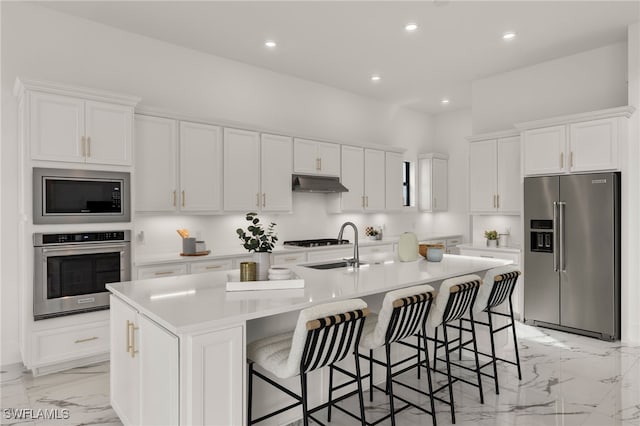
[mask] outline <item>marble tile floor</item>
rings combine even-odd
[[[499,366],[500,394],[496,396],[491,378],[483,378],[485,404],[480,404],[477,389],[461,383],[454,385],[457,425],[498,426],[516,425],[521,426],[555,425],[570,426],[640,426],[640,346],[630,346],[615,342],[607,342],[560,332],[518,324],[519,339],[523,376],[519,382],[515,366],[504,364]],[[95,365],[39,377],[24,372],[20,378],[4,382],[0,385],[1,399],[1,424],[40,425],[121,425],[120,421],[109,405],[109,363]],[[5,409],[9,408],[53,408],[69,410],[69,418],[58,420],[18,420],[5,418]],[[386,398],[381,392],[374,392],[374,402],[369,402],[367,392],[365,398],[368,421],[372,421],[384,414],[388,406]],[[397,425],[432,425],[432,418],[414,409],[407,409],[397,416]],[[437,425],[450,425],[451,421],[448,406],[436,402]],[[334,409],[332,426],[353,425],[354,420]],[[426,380],[417,381],[414,374],[407,373],[403,379],[425,387]],[[356,410],[357,402],[354,397],[344,403],[349,410]],[[513,353],[511,348],[504,347],[505,358]]]

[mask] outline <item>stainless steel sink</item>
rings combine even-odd
[[[329,269],[335,269],[340,268],[349,267],[353,266],[352,262],[342,261],[330,261],[332,262],[314,264],[306,265],[300,265],[302,266],[314,269],[324,270]],[[366,263],[360,263],[361,266]]]

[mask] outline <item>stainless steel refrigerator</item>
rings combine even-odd
[[[598,173],[591,174],[534,177],[524,178],[525,259],[524,268],[525,319],[527,323],[554,328],[608,340],[620,339],[620,173]]]

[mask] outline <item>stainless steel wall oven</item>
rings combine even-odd
[[[33,168],[33,224],[97,223],[112,222],[130,222],[130,174],[126,172],[41,168]]]
[[[129,280],[131,275],[130,230],[120,231],[74,233],[34,233],[34,319],[38,320],[58,316],[109,308],[109,294],[105,287],[106,283],[125,281]]]

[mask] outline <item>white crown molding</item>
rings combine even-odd
[[[472,142],[495,139],[507,138],[512,137],[519,136],[520,134],[519,130],[515,129],[510,129],[506,130],[474,135],[466,137],[467,141]]]
[[[594,120],[617,117],[624,117],[628,118],[634,113],[635,109],[633,106],[624,106],[582,113],[561,116],[545,119],[514,124],[518,130],[524,130],[561,125]]]
[[[14,95],[20,98],[24,95],[25,91],[35,91],[67,96],[77,97],[88,100],[110,103],[133,107],[139,103],[142,98],[133,96],[121,94],[100,90],[45,81],[17,77],[14,87]]]
[[[418,159],[435,159],[433,158],[439,159],[443,159],[448,160],[449,156],[448,154],[436,153],[420,153],[422,154],[418,154]]]

